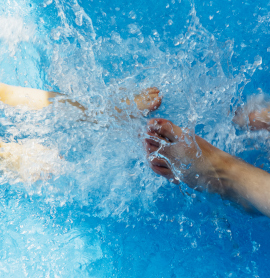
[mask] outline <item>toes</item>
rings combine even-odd
[[[157,141],[151,138],[147,138],[145,139],[146,145],[146,150],[147,152],[150,165],[150,166],[154,172],[167,178],[168,179],[173,179],[174,177],[173,173],[172,173],[166,160],[155,156],[156,155],[150,155],[153,153],[158,151],[161,145],[160,142]],[[160,139],[163,140],[165,139]]]
[[[158,141],[153,138],[146,138],[145,141],[147,145],[148,147],[148,145],[151,146],[156,146],[154,147],[159,148],[160,145]]]
[[[145,147],[148,154],[158,151],[158,150],[160,147],[160,143],[157,141],[151,138],[146,138],[145,141]]]
[[[171,141],[166,138],[159,136],[159,134],[156,134],[158,133],[148,131],[147,134],[147,135],[151,136],[147,138],[146,137],[146,141],[153,145],[158,146],[160,145],[160,143],[165,141],[167,143],[171,143],[169,142]]]
[[[149,95],[158,95],[160,91],[155,87],[150,87],[152,88],[147,88],[146,91]]]
[[[158,96],[156,97],[151,97],[154,95],[149,96],[152,98],[149,102],[148,107],[149,111],[153,111],[157,109],[161,104],[162,100],[162,98]]]
[[[163,176],[168,179],[173,179],[174,177],[174,176],[171,170],[168,166],[167,162],[165,160],[157,158],[152,158],[154,159],[149,160],[151,169],[156,173]]]
[[[151,156],[150,162],[152,166],[156,166],[164,168],[170,170],[167,161],[161,158],[153,156],[152,158]]]
[[[148,144],[147,143],[146,148],[147,154],[150,154],[157,151],[158,149],[158,147]]]
[[[257,130],[264,129],[269,129],[269,125],[267,120],[264,114],[265,114],[265,111],[266,110],[262,110],[261,113],[255,112],[257,111],[251,112],[248,116],[249,120],[249,124],[252,130],[253,129]],[[266,116],[268,113],[266,112],[267,113]]]
[[[151,119],[148,124],[148,128],[149,132],[155,134],[160,137],[163,138],[164,138],[171,142],[176,142],[182,135],[182,129],[176,126],[171,122],[167,120],[163,119]]]
[[[162,119],[151,119],[148,124],[148,130],[147,134],[151,137],[145,139],[146,145],[146,149],[148,156],[150,166],[154,172],[165,177],[165,178],[172,180],[176,183],[178,182],[175,178],[170,166],[166,160],[151,154],[157,151],[161,153],[164,151],[159,149],[162,147],[162,142],[167,143],[173,142],[179,137],[176,132],[181,134],[182,130],[179,128],[180,131],[174,130],[174,125],[169,121]]]
[[[144,110],[153,111],[155,110],[161,105],[162,97],[159,96],[159,90],[156,88],[148,88],[143,92],[139,95],[137,97],[136,95],[134,100],[137,105],[138,109],[143,111]]]
[[[153,88],[148,88],[144,94],[144,100],[147,102],[148,110],[152,111],[157,109],[161,104],[162,100],[162,97],[159,96],[159,92],[161,92],[155,87],[151,87]]]

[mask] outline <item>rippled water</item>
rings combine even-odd
[[[54,174],[49,179],[35,182],[21,180],[14,174],[3,172],[0,181],[0,213],[1,217],[0,240],[0,277],[267,277],[269,250],[268,237],[269,220],[265,217],[252,217],[228,201],[222,201],[220,197],[192,191],[182,184],[184,191],[153,173],[149,167],[143,145],[147,120],[152,117],[164,117],[179,125],[189,128],[219,148],[269,171],[269,137],[267,132],[240,131],[231,122],[235,110],[246,103],[252,96],[269,95],[269,4],[265,1],[188,1],[184,0],[158,1],[82,1],[50,0],[46,1],[10,0],[4,3],[0,12],[0,81],[11,84],[61,92],[88,108],[87,118],[74,107],[56,102],[39,112],[24,111],[1,105],[1,139],[7,142],[27,141],[31,139],[59,152],[63,159],[62,163],[54,165]],[[164,97],[160,109],[145,117],[138,114],[134,103],[129,106],[119,100],[127,97],[131,98],[141,90],[152,86],[158,87]],[[113,107],[116,105],[125,110],[125,115],[121,119]]]

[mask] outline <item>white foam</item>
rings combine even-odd
[[[4,43],[8,44],[10,55],[14,55],[16,51],[18,44],[22,42],[28,42],[34,36],[35,32],[35,25],[33,24],[25,24],[25,23],[22,17],[16,16],[17,17],[11,16],[6,17],[4,16],[0,16],[0,39]]]

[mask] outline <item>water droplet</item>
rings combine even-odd
[[[262,63],[262,57],[258,55],[257,55],[254,60],[254,65],[257,66],[261,65]]]

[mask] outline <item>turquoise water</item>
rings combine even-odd
[[[239,131],[231,122],[235,110],[246,103],[252,95],[269,95],[269,37],[270,7],[267,1],[171,1],[82,1],[50,0],[46,1],[10,0],[3,3],[0,13],[0,81],[10,84],[62,92],[88,108],[88,121],[73,107],[55,102],[48,108],[38,112],[23,112],[1,104],[1,137],[7,142],[33,139],[50,148],[58,150],[65,161],[60,165],[54,164],[55,174],[48,180],[35,182],[19,180],[17,176],[4,172],[0,179],[0,213],[1,217],[0,240],[0,277],[268,277],[269,239],[269,220],[265,217],[250,216],[232,203],[217,196],[194,192],[182,184],[182,190],[152,172],[145,156],[143,141],[147,120],[152,117],[164,117],[179,125],[188,127],[216,146],[270,172],[268,132]],[[152,86],[159,87],[163,96],[163,102],[159,110],[146,117],[138,116],[134,105],[119,104],[119,99],[133,96],[141,90]],[[113,108],[116,104],[128,112],[121,120]],[[129,114],[137,115],[137,119],[130,119]]]

